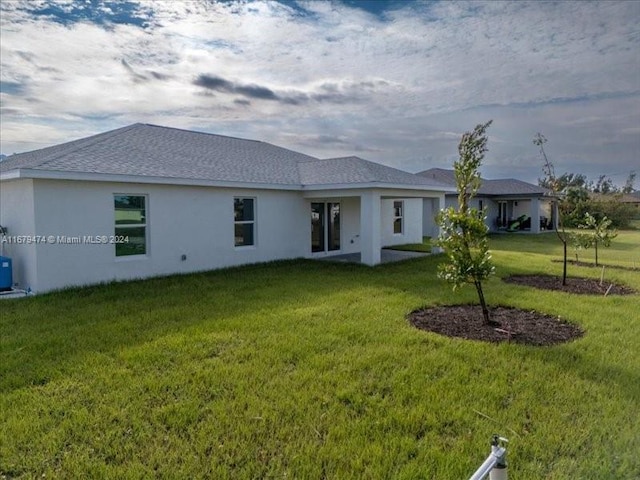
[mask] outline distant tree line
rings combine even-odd
[[[625,228],[629,226],[631,220],[638,215],[637,209],[632,205],[621,202],[621,196],[634,192],[635,172],[631,172],[628,177],[623,187],[618,187],[607,175],[600,175],[596,181],[589,180],[584,174],[566,173],[554,178],[554,185],[550,184],[549,178],[538,179],[538,185],[563,194],[563,199],[558,205],[566,227],[578,227],[584,220],[587,213],[599,221],[606,217],[611,221],[611,227],[620,228]]]

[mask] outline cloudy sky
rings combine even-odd
[[[481,173],[488,178],[513,177],[534,182],[541,174],[541,160],[531,138],[540,131],[548,138],[547,152],[559,172],[579,172],[593,178],[605,173],[621,185],[632,170],[640,171],[640,1],[569,2],[330,1],[125,1],[1,1],[0,73],[1,152],[7,154],[35,149],[138,122],[150,123],[262,140],[319,157],[354,155],[414,172],[432,167],[450,168],[462,133],[491,118],[489,150]]]

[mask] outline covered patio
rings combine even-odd
[[[444,206],[444,193],[424,186],[404,186],[400,188],[395,185],[391,188],[352,188],[325,190],[321,189],[305,192],[305,197],[310,203],[311,217],[311,258],[347,262],[356,262],[372,266],[382,263],[393,262],[424,255],[424,253],[395,251],[384,249],[390,246],[422,242],[423,234],[423,203],[425,199],[430,199],[438,210]]]
[[[398,262],[430,255],[429,253],[404,251],[385,249],[381,249],[380,256],[380,262],[381,264]],[[320,260],[325,261],[345,263],[362,263],[362,257],[361,253],[350,253],[324,257],[320,258]]]

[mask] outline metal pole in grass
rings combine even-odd
[[[485,479],[488,474],[490,479],[491,480],[508,480],[508,474],[506,460],[506,448],[501,445],[501,442],[509,442],[506,438],[500,437],[497,435],[493,435],[491,443],[491,451],[489,455],[483,463],[470,478],[469,480],[480,480]]]

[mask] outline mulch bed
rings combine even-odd
[[[568,342],[581,337],[585,333],[579,326],[564,321],[558,318],[533,311],[522,310],[503,306],[490,308],[490,318],[499,325],[485,325],[483,317],[481,307],[474,305],[454,305],[452,306],[439,306],[420,309],[414,311],[408,315],[409,322],[417,328],[430,331],[447,336],[489,342],[510,342],[538,346],[545,346]]]
[[[636,293],[634,289],[626,286],[605,281],[600,286],[600,281],[596,279],[577,277],[567,277],[567,285],[562,285],[562,278],[557,276],[545,275],[514,275],[503,278],[504,282],[548,290],[560,291],[568,293],[580,294],[603,295],[627,295]]]

